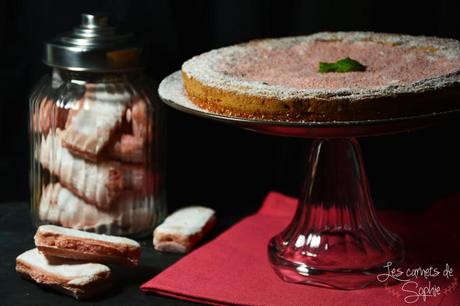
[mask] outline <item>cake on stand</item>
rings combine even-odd
[[[192,103],[188,98],[185,92],[180,72],[175,72],[162,81],[159,88],[160,97],[169,106],[183,112],[233,125],[256,132],[279,136],[309,138],[313,139],[298,207],[294,217],[286,229],[272,238],[268,245],[268,255],[273,268],[282,279],[289,282],[310,284],[341,289],[357,289],[378,283],[376,275],[387,270],[385,266],[390,262],[395,266],[404,259],[404,249],[402,240],[396,235],[384,228],[376,216],[361,155],[361,150],[356,137],[397,133],[426,127],[436,122],[457,116],[460,112],[456,110],[399,118],[372,120],[316,122],[291,122],[233,117],[211,112]]]

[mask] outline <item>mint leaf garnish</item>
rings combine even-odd
[[[337,72],[339,73],[357,71],[365,71],[367,67],[363,65],[357,61],[347,57],[348,58],[341,59],[333,63],[320,62],[319,65],[319,73]]]

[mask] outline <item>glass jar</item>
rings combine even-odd
[[[140,236],[152,233],[152,228],[164,218],[166,208],[163,182],[162,141],[164,125],[159,103],[154,94],[154,85],[138,68],[138,51],[125,34],[121,35],[108,26],[106,17],[84,14],[82,26],[46,45],[45,63],[53,67],[52,76],[45,76],[39,83],[30,98],[31,162],[31,192],[32,214],[36,225],[51,224],[100,233],[129,236]],[[72,45],[82,46],[79,52],[66,45],[73,38]],[[116,60],[106,59],[115,53]]]

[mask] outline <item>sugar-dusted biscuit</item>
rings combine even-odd
[[[85,263],[72,260],[54,257],[47,257],[41,253],[36,248],[23,253],[16,258],[16,271],[25,278],[33,280],[39,284],[44,285],[71,296],[77,299],[85,299],[90,298],[105,291],[111,287],[111,270],[106,266],[101,264],[89,263]]]
[[[62,146],[61,137],[62,132],[58,129],[55,133],[51,133],[47,136],[42,137],[39,154],[39,159],[42,166],[58,177],[61,184],[83,199],[87,202],[104,209],[110,208],[117,199],[127,190],[146,191],[146,185],[145,178],[146,172],[145,168],[141,166],[107,161],[95,163],[75,156]]]
[[[146,162],[146,151],[145,139],[128,134],[121,134],[116,140],[109,148],[108,152],[108,156],[113,159],[125,162],[136,163],[142,163]]]
[[[47,185],[42,192],[38,210],[40,220],[47,221],[53,223],[59,224],[66,227],[81,229],[85,229],[94,228],[101,224],[110,224],[114,222],[116,216],[111,212],[99,210],[97,207],[86,202],[72,193],[71,191],[64,187],[59,183]]]
[[[52,130],[58,128],[64,128],[67,119],[68,111],[67,109],[57,106],[55,101],[54,101],[48,97],[44,97],[39,103],[35,103],[35,108],[31,111],[33,111],[32,125],[35,132],[39,132],[44,134],[48,134]]]
[[[166,218],[164,222],[155,229],[153,243],[156,250],[160,251],[182,253],[190,251],[193,247],[215,224],[215,211],[209,208],[198,206],[191,206],[178,210]]]
[[[39,217],[42,221],[60,225],[66,227],[88,231],[109,233],[138,233],[150,230],[155,219],[151,208],[153,204],[153,198],[148,196],[146,197],[138,196],[127,192],[123,194],[111,208],[109,211],[102,210],[80,198],[59,183],[53,183],[48,185],[43,189],[40,200],[38,210]]]
[[[131,100],[131,94],[124,88],[120,84],[119,88],[113,84],[93,84],[93,86],[87,85],[87,90],[82,100],[74,104],[75,108],[70,113],[67,120],[66,127],[63,133],[62,138],[63,145],[74,153],[88,159],[96,159],[97,157],[109,143],[116,129],[120,127],[126,109]]]
[[[112,236],[86,232],[74,229],[71,229],[53,225],[43,225],[38,228],[34,238],[35,244],[40,251],[46,255],[93,262],[104,263],[114,263],[132,267],[138,265],[141,252],[140,244],[133,240],[122,237]]]
[[[146,102],[138,97],[134,97],[132,105],[127,108],[123,121],[125,127],[120,134],[115,136],[113,142],[107,147],[107,153],[110,158],[125,162],[142,163],[146,162],[148,145],[152,140],[151,125],[152,121],[151,114]]]

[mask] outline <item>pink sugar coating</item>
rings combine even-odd
[[[374,42],[362,41],[353,43],[332,41],[314,41],[301,43],[288,48],[269,49],[265,48],[252,48],[247,52],[234,56],[231,61],[222,62],[217,68],[221,71],[234,76],[245,81],[254,81],[263,82],[269,85],[275,85],[300,89],[314,88],[333,89],[351,88],[356,89],[368,89],[392,85],[406,85],[417,81],[450,73],[460,69],[460,61],[458,57],[450,59],[430,48],[410,48]],[[349,57],[358,61],[367,67],[366,71],[362,72],[334,73],[318,73],[319,62],[334,62],[345,57]]]

